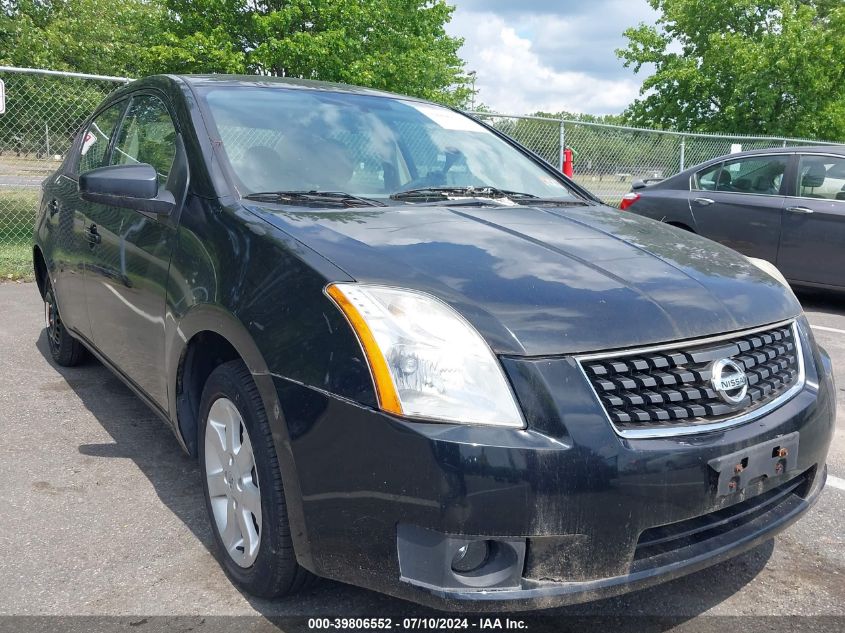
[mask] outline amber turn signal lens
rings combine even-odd
[[[400,401],[383,354],[379,348],[369,327],[358,310],[347,298],[337,286],[331,285],[327,287],[326,292],[343,313],[355,332],[364,351],[368,361],[374,381],[379,407],[384,411],[400,415],[403,413]]]

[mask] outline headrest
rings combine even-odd
[[[824,164],[820,163],[811,163],[803,176],[801,186],[805,188],[814,188],[822,186],[824,184],[827,174],[827,170]]]

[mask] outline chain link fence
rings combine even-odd
[[[663,179],[702,162],[737,151],[806,145],[825,145],[833,143],[790,138],[680,133],[538,117],[504,115],[476,112],[473,115],[512,137],[558,168],[563,169],[563,151],[567,146],[574,151],[574,180],[609,204],[617,207],[623,195],[628,192],[633,179]]]
[[[15,278],[31,275],[31,241],[40,185],[64,157],[82,123],[106,95],[129,79],[49,71],[0,67],[0,79],[5,83],[6,109],[0,116],[0,278]],[[742,150],[825,143],[796,139],[688,134],[640,129],[575,121],[471,112],[531,149],[551,164],[562,168],[564,147],[574,151],[575,180],[611,205],[617,205],[635,178],[664,178],[695,164],[730,152],[739,146]]]
[[[5,84],[6,108],[0,119],[0,276],[4,278],[26,277],[31,274],[31,246],[35,215],[41,183],[57,166],[64,157],[82,123],[107,94],[128,80],[124,79],[44,71],[25,71],[0,67],[0,78]]]

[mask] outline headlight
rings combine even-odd
[[[751,257],[747,257],[748,260],[757,267],[771,276],[778,281],[788,289],[792,289],[786,279],[776,266],[770,262],[765,260]]]
[[[523,428],[524,424],[510,387],[496,358],[484,340],[456,311],[436,298],[416,291],[360,284],[332,284],[325,290],[345,315],[357,335],[367,357],[375,384],[380,407],[385,411],[406,416],[472,424],[481,424]]]

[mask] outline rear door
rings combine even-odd
[[[785,154],[747,156],[708,166],[694,175],[691,182],[690,207],[699,233],[750,256],[761,258],[774,263],[777,257],[782,221],[781,213],[785,202],[784,187],[784,176],[789,164],[790,156]]]
[[[45,184],[45,196],[51,240],[49,257],[53,264],[54,287],[63,320],[67,326],[90,340],[91,334],[84,284],[84,275],[92,252],[86,229],[86,216],[91,204],[81,199],[77,184],[79,174],[108,164],[110,143],[114,132],[127,103],[123,100],[105,107],[95,114],[91,121],[74,144],[72,156],[66,170],[53,181]]]
[[[845,286],[845,157],[832,155],[805,154],[800,156],[793,191],[795,195],[788,198],[785,207],[781,245],[776,265],[789,280],[832,286]]]
[[[95,237],[90,266],[86,273],[86,291],[93,338],[96,347],[129,378],[158,404],[166,409],[167,391],[164,368],[164,327],[166,292],[171,252],[176,238],[175,217],[159,216],[125,208],[98,205],[88,210],[89,230]],[[134,94],[113,141],[109,164],[149,163],[157,170],[160,188],[168,186],[168,178],[176,153],[176,127],[163,99],[153,94]]]

